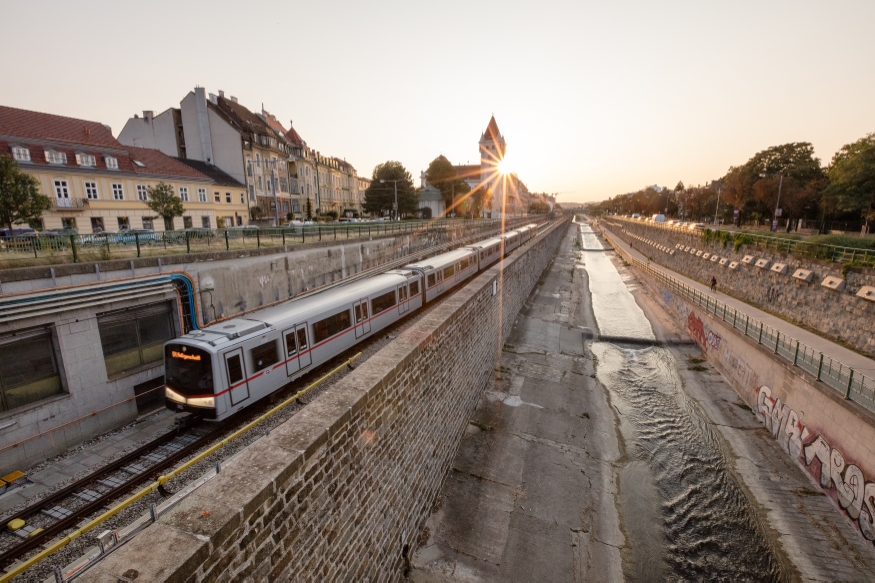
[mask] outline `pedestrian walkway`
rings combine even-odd
[[[39,464],[26,473],[27,481],[26,485],[12,489],[0,496],[0,515],[12,509],[25,504],[48,492],[64,486],[94,471],[123,454],[168,431],[174,426],[175,414],[167,409],[160,409],[154,413],[142,417],[136,422],[128,426],[97,437],[83,445],[75,447],[49,461]]]
[[[679,280],[702,293],[706,294],[751,317],[793,338],[870,377],[875,377],[875,361],[805,329],[799,327],[733,297],[719,291],[719,280],[716,293],[712,292],[709,286],[655,263],[651,263],[651,267]],[[604,226],[599,225],[599,229],[606,235],[613,246],[620,249],[625,253],[644,262],[648,261],[648,257],[636,250]]]

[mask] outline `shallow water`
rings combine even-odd
[[[593,343],[590,348],[597,361],[597,378],[609,390],[612,403],[618,411],[627,460],[619,471],[622,520],[632,554],[629,577],[646,580],[780,580],[785,578],[765,536],[762,524],[727,466],[727,457],[718,438],[695,403],[684,393],[676,359],[663,348],[632,349],[608,343]],[[601,334],[654,339],[650,323],[605,252],[583,251],[580,259],[588,274],[594,314]],[[588,225],[580,225],[583,249],[597,249],[602,247]]]

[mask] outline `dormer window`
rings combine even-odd
[[[77,165],[85,167],[92,167],[96,165],[96,156],[83,153],[77,153],[76,156]]]
[[[52,164],[67,164],[67,159],[66,154],[52,149],[45,149],[45,158],[47,163]]]
[[[107,168],[109,169],[118,170],[118,161],[116,157],[110,156],[104,156],[105,163]]]
[[[23,162],[32,162],[31,157],[29,149],[25,147],[19,146],[13,146],[12,149],[13,157],[16,161]]]

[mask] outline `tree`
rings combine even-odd
[[[51,207],[51,199],[39,192],[39,184],[35,178],[21,171],[17,163],[10,156],[0,156],[0,224],[4,225],[11,229],[14,223],[25,223],[39,219],[42,213]]]
[[[419,195],[414,188],[411,175],[399,161],[388,161],[376,166],[372,174],[372,181],[365,193],[364,208],[366,212],[381,214],[390,213],[393,209],[395,198],[395,182],[397,179],[397,189],[399,212],[399,216],[415,212],[419,203]]]
[[[481,185],[471,193],[471,210],[474,218],[479,218],[482,214],[483,210],[491,205],[493,197],[493,193],[491,186]]]
[[[308,197],[306,201],[305,212],[306,210],[306,220],[311,221],[313,217],[313,210],[312,203],[309,197]]]
[[[166,230],[173,230],[173,218],[184,215],[185,209],[180,198],[176,196],[173,187],[165,183],[161,182],[157,185],[148,187],[148,199],[145,204],[153,211],[164,219],[165,227]]]
[[[434,186],[440,190],[448,212],[456,212],[452,207],[454,200],[457,208],[465,196],[471,190],[468,184],[465,180],[458,177],[456,170],[450,161],[441,154],[431,162],[426,172],[426,178],[429,184]]]
[[[833,157],[828,172],[830,182],[824,193],[828,204],[837,211],[859,213],[865,218],[867,227],[870,220],[875,220],[875,133],[871,133],[853,143],[844,145]]]

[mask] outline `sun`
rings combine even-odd
[[[511,170],[509,165],[506,159],[501,159],[497,165],[499,173],[504,174],[510,174]]]

